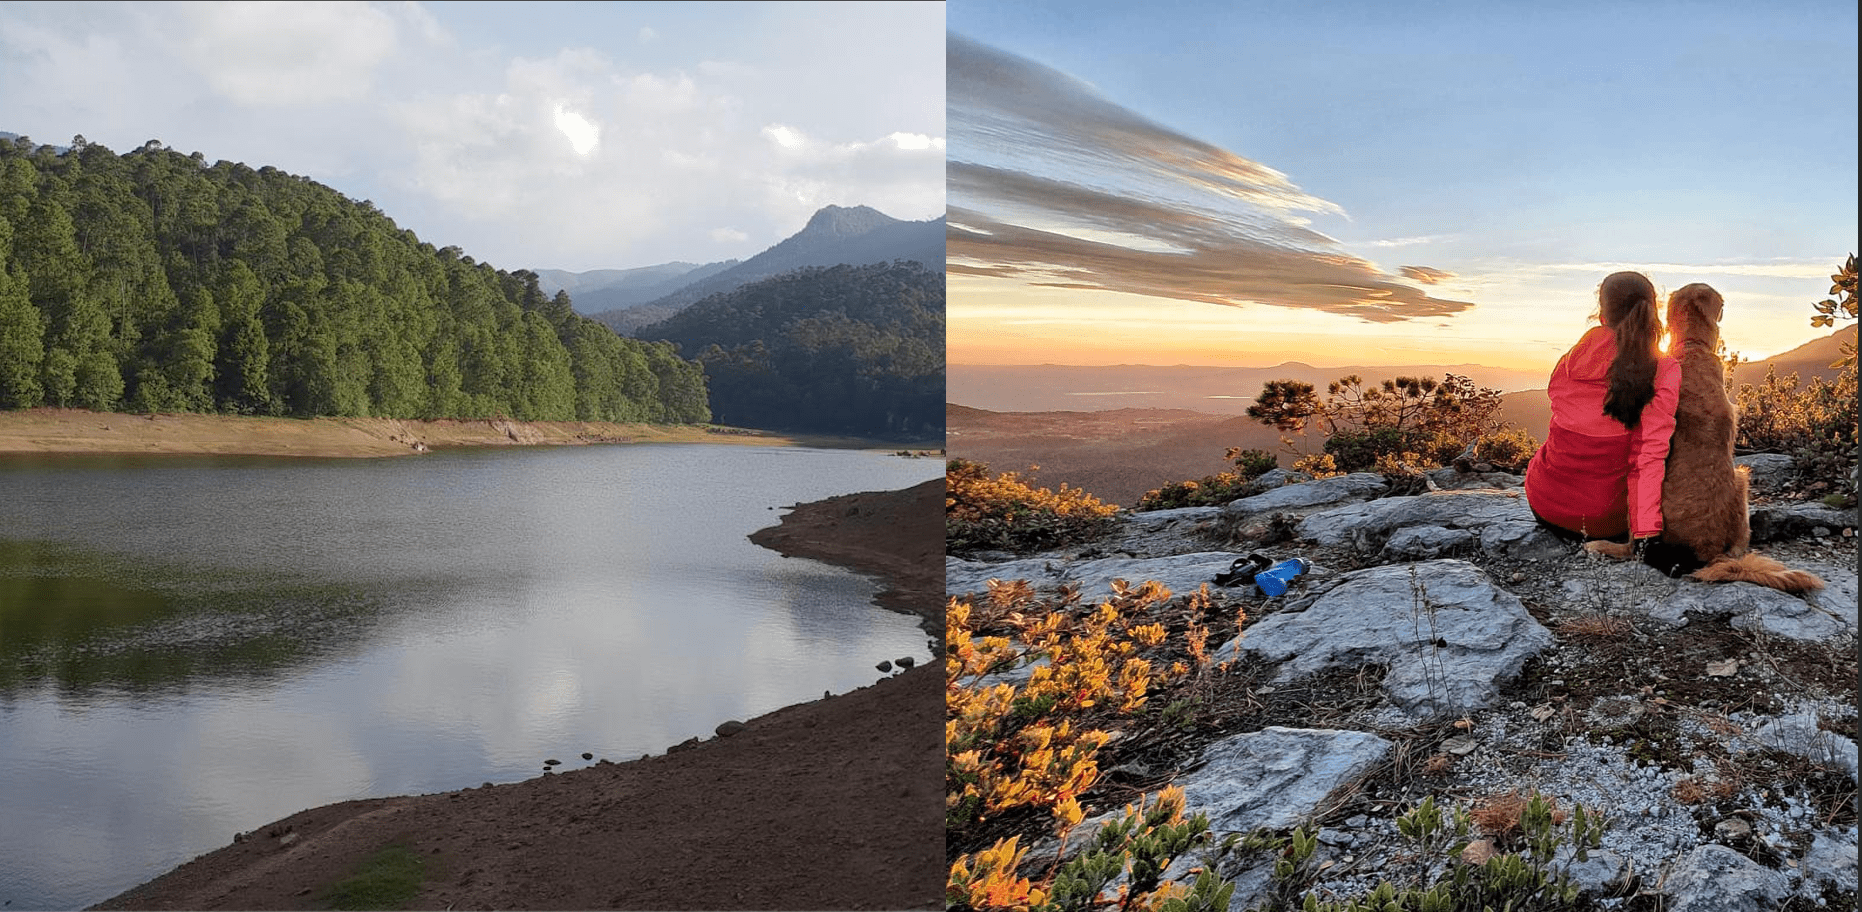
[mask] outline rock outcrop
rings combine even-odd
[[[1110,596],[1114,582],[1158,581],[1181,597],[1207,585],[1217,604],[1244,609],[1248,624],[1211,656],[1248,691],[1217,719],[1204,719],[1193,749],[1115,743],[1104,767],[1154,772],[1153,755],[1172,751],[1189,813],[1206,813],[1217,836],[1304,826],[1318,833],[1315,885],[1340,898],[1362,894],[1382,879],[1423,873],[1392,818],[1425,794],[1462,796],[1464,803],[1537,790],[1566,810],[1579,803],[1610,821],[1603,842],[1580,863],[1567,848],[1559,858],[1574,882],[1594,897],[1665,894],[1666,909],[1772,909],[1794,895],[1813,905],[1829,894],[1853,902],[1857,878],[1855,656],[1857,633],[1856,512],[1814,503],[1760,503],[1751,510],[1755,544],[1776,558],[1822,575],[1828,588],[1801,598],[1750,584],[1671,579],[1639,563],[1598,560],[1536,525],[1517,475],[1450,469],[1430,473],[1426,493],[1393,496],[1383,476],[1362,474],[1315,480],[1284,472],[1232,504],[1124,515],[1115,531],[1096,542],[1033,555],[987,555],[946,561],[946,592],[974,599],[994,580],[1026,580],[1041,592],[1076,586],[1087,605]],[[1281,598],[1212,583],[1237,558],[1258,551],[1274,559],[1302,556],[1312,565]],[[1273,886],[1270,860],[1236,854],[1178,859],[1173,874],[1208,866],[1236,884],[1232,912],[1265,900]],[[1370,688],[1319,717],[1274,692],[1355,676]],[[1792,475],[1788,456],[1741,457],[1761,494]],[[1088,810],[1107,820],[1131,799],[1124,793]],[[991,684],[1025,679],[1032,665],[990,677]]]

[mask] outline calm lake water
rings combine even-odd
[[[928,658],[925,635],[910,617],[873,608],[874,581],[818,562],[784,558],[745,539],[793,504],[849,492],[900,489],[941,475],[942,461],[846,451],[719,445],[645,445],[457,452],[384,460],[63,457],[0,458],[0,899],[11,909],[70,909],[101,901],[266,823],[312,806],[353,798],[425,793],[536,777],[549,757],[580,768],[582,751],[617,761],[639,758],[735,719],[872,683],[879,659]]]

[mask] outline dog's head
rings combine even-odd
[[[1678,350],[1681,344],[1692,341],[1706,345],[1710,350],[1716,346],[1718,339],[1718,324],[1723,314],[1724,302],[1720,294],[1711,287],[1702,283],[1692,283],[1677,290],[1670,295],[1667,307],[1667,321],[1672,350]]]

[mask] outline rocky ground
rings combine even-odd
[[[717,737],[630,762],[570,758],[557,774],[431,795],[371,798],[307,810],[228,840],[230,844],[96,907],[107,909],[328,909],[327,891],[386,846],[405,846],[423,860],[419,891],[406,909],[917,909],[940,907],[945,874],[941,854],[942,686],[940,672],[926,664],[847,694],[789,707],[741,724],[721,723]],[[753,538],[790,556],[820,557],[884,579],[888,604],[929,619],[941,615],[940,479],[905,491],[862,493],[801,506]]]
[[[1382,476],[1358,475],[1311,481],[1280,472],[1260,494],[1226,505],[1126,515],[1115,533],[1093,544],[1037,555],[981,554],[947,559],[947,591],[973,597],[992,579],[1025,579],[1045,592],[1076,585],[1086,606],[1110,596],[1113,580],[1157,580],[1179,594],[1193,592],[1248,552],[1312,562],[1286,595],[1269,599],[1250,587],[1213,587],[1205,609],[1182,597],[1157,610],[1174,636],[1194,621],[1230,634],[1192,702],[1128,719],[1100,756],[1100,782],[1086,796],[1088,828],[1142,795],[1176,783],[1218,834],[1317,826],[1309,888],[1323,900],[1360,896],[1380,880],[1425,883],[1446,864],[1399,837],[1395,819],[1426,796],[1475,813],[1474,853],[1519,847],[1498,810],[1533,792],[1605,815],[1602,846],[1583,862],[1561,858],[1591,909],[1729,910],[1855,908],[1857,883],[1857,512],[1790,498],[1788,458],[1742,458],[1754,468],[1754,545],[1764,553],[1821,575],[1828,587],[1802,599],[1752,585],[1673,580],[1644,565],[1595,559],[1535,526],[1516,475],[1439,470],[1411,491],[1393,492]],[[1273,890],[1271,857],[1243,850],[1178,859],[1175,872],[1209,865],[1237,884],[1231,910],[1267,903]],[[1024,844],[1047,835],[1044,818],[1009,818],[989,839],[1020,826]],[[1030,852],[1028,873],[1048,871],[1059,845],[1049,837]]]

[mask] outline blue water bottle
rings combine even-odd
[[[1291,580],[1311,568],[1306,560],[1297,557],[1279,562],[1264,570],[1259,571],[1254,578],[1255,585],[1268,597],[1277,597],[1285,593]]]

